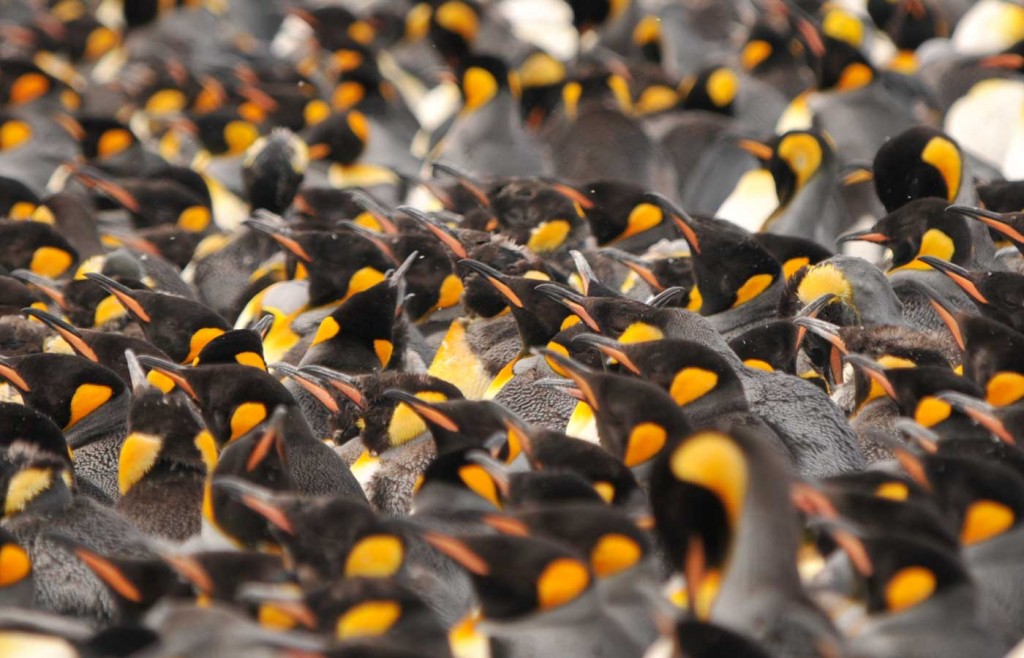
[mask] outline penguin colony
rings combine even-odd
[[[1024,5],[1004,0],[733,1],[633,0],[338,0],[20,0],[0,6],[0,658],[916,658],[993,658],[1012,655],[1024,636],[1024,337],[1024,179]]]

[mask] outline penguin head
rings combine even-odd
[[[66,432],[84,421],[97,421],[102,415],[118,413],[111,403],[120,400],[127,391],[125,384],[114,372],[105,367],[78,356],[63,354],[44,353],[0,360],[0,375],[16,389],[28,405],[45,414]],[[55,381],[52,376],[52,372],[62,372],[61,378]]]
[[[364,406],[360,412],[361,426],[360,439],[372,456],[400,446],[420,436],[428,430],[420,415],[406,403],[386,394],[389,389],[399,389],[428,402],[443,402],[462,398],[461,392],[454,386],[440,379],[426,375],[396,372],[388,375],[372,375],[361,379],[360,384]]]
[[[428,530],[422,537],[436,549],[453,560],[468,572],[479,600],[483,618],[497,620],[529,619],[535,615],[551,613],[580,599],[592,590],[594,576],[585,558],[562,544],[539,538],[501,535],[455,537]]]
[[[501,226],[501,230],[518,244],[522,244],[535,253],[540,255],[564,251],[567,243],[579,242],[585,225],[573,198],[568,197],[561,187],[529,179],[513,179],[495,186],[489,194],[490,206]]]
[[[898,537],[863,538],[863,543],[869,554],[872,567],[871,575],[863,577],[868,613],[882,615],[913,614],[915,608],[941,598],[943,594],[968,585],[970,581],[966,569],[956,555],[948,550],[917,539]]]
[[[651,556],[652,545],[647,532],[638,525],[638,520],[632,519],[622,510],[602,505],[576,503],[518,511],[513,518],[523,524],[524,528],[509,528],[513,534],[524,530],[532,536],[543,537],[565,543],[588,558],[590,567],[597,579],[606,579],[629,574]],[[484,523],[491,524],[491,519],[495,519],[494,527],[501,533],[504,519],[491,516],[484,519]]]
[[[24,107],[45,99],[55,99],[60,108],[66,111],[76,111],[82,102],[79,95],[66,85],[31,62],[11,59],[4,59],[1,64],[3,72],[0,76],[0,103],[8,107]]]
[[[779,65],[797,61],[804,53],[802,44],[790,34],[782,32],[767,22],[759,21],[752,27],[740,52],[740,64],[743,70],[748,73],[757,73]]]
[[[642,57],[647,62],[658,65],[662,64],[664,56],[664,48],[663,43],[664,37],[661,27],[661,18],[654,14],[648,14],[639,20],[634,28],[631,36],[633,44],[640,49]],[[673,105],[678,101],[678,96],[670,89],[666,87],[665,91],[669,92],[664,98]],[[643,97],[642,93],[638,97],[638,106],[646,105],[639,102]],[[659,96],[665,92],[658,91]],[[660,101],[657,105],[661,105]]]
[[[821,319],[840,326],[847,326],[868,323],[898,324],[901,311],[901,305],[885,274],[871,263],[861,258],[838,255],[798,271],[788,283],[788,291],[784,305],[788,313],[795,314],[803,309],[802,314],[813,313]],[[809,308],[815,301],[822,305]]]
[[[958,196],[962,182],[963,156],[959,146],[952,138],[936,129],[927,127],[915,127],[887,140],[879,149],[874,159],[873,168],[876,192],[886,209],[891,212],[913,200],[928,197],[937,197],[951,203]]]
[[[814,131],[795,130],[786,133],[777,138],[769,164],[769,168],[774,180],[780,206],[786,205],[817,175],[828,167],[835,157],[834,146],[826,134]]]
[[[518,96],[518,79],[509,69],[508,65],[500,58],[484,55],[477,55],[466,58],[459,66],[457,75],[459,87],[463,101],[463,113],[474,112],[484,107],[501,94],[511,94]]]
[[[0,264],[9,270],[24,269],[36,274],[53,279],[64,277],[78,261],[79,255],[72,245],[52,226],[39,222],[0,220],[0,239],[3,245],[0,249]]]
[[[459,262],[460,267],[471,274],[478,276],[502,295],[516,322],[524,347],[529,347],[546,344],[552,337],[560,331],[569,313],[565,306],[556,301],[545,291],[547,286],[563,287],[538,278],[523,276],[509,276],[477,260],[465,259]],[[574,294],[565,287],[566,294]],[[465,284],[467,289],[471,283],[467,280]]]
[[[40,203],[39,197],[23,183],[13,178],[0,177],[0,216],[16,219],[31,219]]]
[[[365,151],[371,137],[371,125],[365,114],[357,110],[307,116],[308,127],[304,137],[305,141],[308,145],[308,156],[311,161],[326,161],[347,165],[355,163]]]
[[[214,338],[226,332],[232,328],[221,316],[201,303],[174,295],[146,290],[135,290],[103,274],[90,272],[84,276],[105,290],[138,322],[147,339],[177,362],[192,363],[204,347]]]
[[[868,0],[867,11],[874,24],[887,34],[901,53],[913,52],[923,43],[932,38],[944,38],[948,36],[950,27],[942,12],[924,2],[890,2],[886,0]]]
[[[282,412],[275,422],[240,437],[222,450],[211,478],[207,479],[202,510],[204,520],[239,545],[253,548],[268,547],[279,549],[278,537],[271,530],[265,505],[258,504],[274,492],[294,492],[298,485],[289,471],[283,428],[284,420]]]
[[[264,425],[278,405],[289,411],[284,414],[288,431],[308,429],[300,414],[290,413],[295,403],[290,393],[271,375],[259,369],[239,364],[209,365],[200,367],[187,367],[147,355],[141,355],[137,358],[143,366],[168,378],[200,407],[206,426],[221,447]]]
[[[974,258],[974,241],[970,225],[958,214],[944,212],[947,204],[942,198],[924,198],[908,202],[881,219],[871,229],[842,236],[841,241],[859,240],[883,245],[892,251],[892,270],[905,269],[930,269],[931,265],[920,258],[927,256],[959,264],[967,264]]]
[[[272,316],[268,315],[252,329],[232,329],[210,340],[199,352],[194,362],[195,365],[238,364],[254,367],[266,371],[267,367],[263,352],[263,342],[264,334],[270,327],[270,320]]]
[[[684,82],[683,87],[686,91],[682,105],[684,109],[701,110],[732,116],[734,112],[734,103],[739,92],[740,80],[734,71],[726,67],[711,67],[705,69],[697,74],[696,78]]]
[[[996,321],[976,315],[961,315],[959,321],[960,329],[965,342],[963,365],[964,375],[983,389],[983,397],[988,403],[998,407],[1014,404],[1024,398],[1024,363],[1016,350],[1024,341],[1024,335]]]
[[[335,366],[352,374],[392,368],[393,353],[395,348],[395,324],[400,313],[401,273],[352,295],[321,321],[310,346],[303,357],[304,363],[335,363],[342,358],[346,366]]]
[[[441,624],[436,615],[412,589],[391,579],[359,577],[345,579],[328,587],[320,588],[306,596],[305,602],[318,621],[319,629],[332,632],[339,641],[348,642],[374,639],[385,636],[394,637],[408,636],[421,638],[424,643],[438,638],[446,642],[447,637]]]
[[[219,110],[211,113],[197,116],[192,119],[196,129],[198,138],[203,148],[211,155],[215,157],[241,157],[260,138],[260,129],[257,124],[242,116],[236,111]]]
[[[466,400],[457,398],[440,401],[432,401],[401,389],[389,389],[383,394],[403,403],[421,418],[431,433],[439,455],[449,452],[459,452],[472,448],[490,448],[496,438],[505,433],[505,427],[496,403],[484,400]],[[504,446],[491,451],[502,461],[511,462],[518,454],[518,449],[510,450]]]
[[[507,476],[499,476],[487,465],[486,457],[481,457],[484,453],[470,449],[464,449],[439,454],[426,468],[421,479],[417,482],[414,495],[418,504],[436,492],[444,497],[452,507],[456,506],[460,509],[476,509],[492,511],[503,508],[508,491]]]
[[[798,329],[791,321],[777,320],[752,328],[735,337],[729,341],[729,346],[747,367],[765,371],[778,371],[796,375],[796,358],[799,347],[797,343]]]
[[[949,208],[949,211],[958,213],[968,218],[981,222],[989,228],[989,232],[995,242],[1006,241],[1017,247],[1019,251],[1024,248],[1024,214],[1010,210],[1003,212],[997,212],[984,208],[975,208],[958,205]]]
[[[925,256],[920,259],[942,273],[960,288],[979,308],[987,316],[1002,322],[1012,327],[1024,327],[1024,317],[1021,312],[1024,307],[1024,298],[1021,287],[1024,283],[1024,278],[1021,274],[996,270],[980,271],[972,271],[950,262],[933,257]]]
[[[877,78],[877,71],[861,51],[855,46],[844,40],[825,35],[822,39],[825,49],[818,64],[818,89],[823,90],[850,91],[862,88],[872,83]]]
[[[695,280],[701,303],[698,310],[701,315],[711,315],[731,309],[738,308],[759,298],[782,282],[782,269],[778,262],[744,230],[728,222],[691,216],[664,197],[652,193],[648,198],[669,214],[690,247]],[[691,290],[691,303],[695,300]]]
[[[620,17],[631,4],[631,0],[570,0],[569,5],[573,13],[572,25],[582,34],[595,30],[599,30],[606,25],[611,23]]]
[[[651,476],[651,502],[658,530],[672,565],[686,576],[690,607],[697,619],[706,619],[711,613],[715,598],[724,577],[732,549],[747,507],[753,466],[750,462],[748,448],[744,443],[751,438],[736,432],[729,434],[714,430],[701,430],[683,439],[662,454],[655,464]]]
[[[583,334],[576,341],[588,344],[608,358],[619,364],[620,370],[631,373],[657,385],[668,392],[677,405],[684,408],[695,403],[702,408],[710,403],[718,413],[726,412],[732,405],[741,410],[746,407],[742,386],[735,372],[721,355],[700,343],[677,339],[667,339],[630,344],[622,344],[594,334]]]
[[[521,108],[525,123],[532,130],[540,130],[548,118],[555,110],[561,99],[561,89],[567,78],[567,70],[565,64],[546,52],[539,50],[525,57],[516,70],[522,89]]]
[[[247,150],[242,166],[242,176],[247,198],[253,210],[265,209],[273,213],[282,213],[289,207],[304,178],[309,162],[309,149],[304,141],[286,128],[276,128],[269,134],[256,140]]]
[[[940,449],[938,455],[925,457],[928,480],[933,483],[934,494],[942,508],[951,514],[955,522],[954,528],[962,546],[970,547],[994,540],[1019,527],[1024,499],[1024,480],[1013,467],[995,460],[973,456],[947,455],[948,451]]]
[[[644,200],[644,189],[631,183],[609,180],[590,182],[573,191],[584,197],[579,204],[590,228],[590,232],[601,246],[613,245],[663,225],[667,218],[661,208]]]
[[[89,160],[103,163],[112,161],[125,154],[142,149],[142,145],[129,127],[113,118],[98,117],[79,117],[78,122],[85,132],[80,142],[83,155]]]
[[[602,445],[631,468],[648,464],[664,449],[689,431],[689,423],[672,398],[653,384],[631,377],[592,371],[552,350],[541,350],[542,354],[574,382],[582,398],[594,412]]]
[[[479,35],[482,23],[485,19],[482,7],[474,0],[442,0],[436,3],[430,18],[428,33],[432,41],[445,60],[450,63],[459,63],[474,57],[471,53]]]

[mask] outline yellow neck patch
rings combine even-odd
[[[919,401],[914,413],[914,418],[917,423],[927,428],[930,428],[944,421],[950,416],[952,409],[951,405],[933,396],[925,396]]]
[[[600,578],[610,577],[633,567],[643,556],[643,552],[639,544],[631,538],[622,534],[610,533],[601,537],[591,551],[590,558],[591,565],[596,575]]]
[[[538,609],[543,610],[548,610],[562,605],[576,598],[590,586],[590,574],[586,566],[579,561],[569,558],[557,558],[548,564],[537,579],[537,593]]]
[[[980,500],[971,504],[967,509],[960,534],[962,544],[968,546],[983,542],[1002,534],[1014,526],[1015,520],[1015,515],[1012,509],[1001,503],[991,500]]]
[[[905,483],[897,481],[891,481],[880,484],[875,491],[875,496],[896,501],[905,501],[909,496],[909,488]]]
[[[33,135],[33,131],[29,124],[23,121],[17,120],[9,120],[0,125],[0,149],[5,151],[16,148],[31,139]]]
[[[626,227],[622,233],[612,241],[615,242],[626,239],[651,229],[661,224],[664,218],[664,214],[658,206],[648,203],[640,203],[633,208],[628,217]]]
[[[694,367],[687,367],[678,372],[673,379],[668,392],[678,406],[684,406],[702,397],[715,388],[718,383],[718,375],[712,371]]]
[[[571,230],[571,225],[566,219],[554,219],[540,224],[531,231],[530,237],[526,246],[535,253],[540,254],[550,253],[562,247]]]
[[[479,19],[475,11],[468,5],[458,0],[449,0],[436,9],[434,16],[436,23],[446,30],[460,35],[464,40],[470,43],[475,40],[479,27]]]
[[[766,273],[752,275],[736,292],[735,300],[732,307],[735,308],[744,304],[754,299],[760,295],[774,283],[775,278],[772,274]]]
[[[709,77],[707,83],[707,91],[710,98],[715,105],[720,108],[727,107],[736,97],[739,87],[739,80],[735,73],[729,69],[721,68],[712,73]]]
[[[385,634],[401,616],[402,612],[401,606],[396,601],[378,600],[364,602],[352,607],[339,617],[336,626],[336,637],[341,640],[363,637],[378,637]]]
[[[52,279],[57,279],[67,272],[74,260],[72,254],[60,248],[47,246],[42,246],[34,251],[29,267],[32,272]]]
[[[631,468],[646,463],[655,457],[665,445],[667,438],[667,433],[664,428],[654,423],[647,422],[639,424],[632,429],[627,439],[626,451],[623,460],[626,466]]]
[[[937,228],[931,228],[924,233],[918,253],[914,260],[902,266],[894,268],[890,271],[913,270],[931,270],[931,266],[920,260],[920,256],[932,256],[947,261],[951,261],[955,253],[955,246],[953,240],[946,234]]]
[[[991,405],[1000,407],[1012,404],[1024,397],[1024,374],[1008,371],[1003,371],[995,374],[988,382],[986,386],[986,401]]]
[[[357,542],[347,556],[344,569],[344,576],[351,577],[386,578],[394,575],[400,568],[404,559],[404,549],[401,541],[394,535],[381,535],[369,535]]]
[[[502,506],[494,479],[487,472],[482,466],[470,464],[460,467],[458,471],[459,477],[467,487],[476,494],[492,503],[496,507],[501,508]]]
[[[202,349],[206,347],[209,342],[225,333],[223,329],[211,327],[202,328],[193,333],[190,339],[190,347],[189,352],[183,362],[186,363],[193,363],[198,356]]]
[[[498,82],[491,72],[481,67],[471,67],[464,72],[462,88],[464,99],[463,111],[467,112],[476,110],[486,104],[497,95],[499,88]]]
[[[664,334],[661,330],[654,326],[643,322],[636,322],[629,325],[617,339],[620,344],[630,344],[648,342],[660,340],[664,338]]]
[[[70,418],[68,424],[63,428],[67,430],[107,402],[113,396],[113,389],[105,385],[87,383],[79,386],[72,398],[70,405]]]
[[[20,471],[13,476],[9,482],[5,503],[4,516],[8,517],[22,511],[35,499],[53,484],[53,471],[49,468],[28,468]]]
[[[32,568],[31,561],[26,551],[19,546],[12,544],[0,545],[0,590],[24,580],[31,572]]]
[[[886,587],[885,594],[886,605],[890,612],[898,612],[914,606],[928,599],[936,589],[937,581],[933,572],[923,567],[912,566],[901,569],[891,578]]]
[[[157,436],[135,432],[131,432],[122,445],[119,458],[118,473],[118,481],[119,491],[123,496],[144,477],[154,466],[159,456],[162,446],[162,439]]]
[[[740,59],[742,68],[746,71],[751,71],[768,58],[772,52],[772,46],[765,40],[750,40],[744,47],[741,53]]]
[[[396,447],[402,445],[426,432],[427,428],[421,417],[404,403],[399,403],[395,408],[388,426],[388,439],[390,447]],[[437,391],[421,391],[414,394],[416,397],[427,402],[443,402],[448,400],[447,396]]]
[[[866,86],[874,80],[874,73],[869,66],[861,62],[855,62],[848,65],[844,68],[836,85],[836,88],[843,91],[848,91],[858,89]]]
[[[807,182],[818,170],[821,165],[823,154],[821,145],[815,137],[806,133],[796,133],[788,135],[782,139],[776,150],[780,158],[784,160],[797,178],[799,188],[804,186]]]
[[[264,421],[267,417],[267,408],[263,403],[257,402],[246,402],[237,406],[233,412],[230,421],[231,436],[229,440],[233,441],[247,433]]]

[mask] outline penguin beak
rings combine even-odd
[[[359,190],[352,190],[350,193],[350,199],[365,211],[371,214],[380,226],[386,233],[393,234],[399,233],[399,229],[390,218],[386,209],[367,194]]]
[[[596,412],[599,408],[596,396],[589,380],[590,370],[566,356],[548,348],[533,348],[532,353],[545,357],[550,362],[562,369],[565,373],[577,386],[584,397],[586,402]]]
[[[451,230],[433,219],[428,215],[417,209],[407,206],[400,206],[397,210],[405,214],[417,222],[432,234],[459,259],[468,259],[468,252],[465,247]]]
[[[569,289],[555,284],[545,283],[537,286],[536,291],[564,306],[581,320],[592,332],[601,333],[601,329],[598,323],[584,306],[585,297]]]
[[[452,432],[460,432],[459,426],[453,420],[434,405],[406,391],[398,389],[388,389],[383,392],[383,396],[394,401],[405,404],[424,420]]]
[[[321,366],[313,366],[300,367],[300,372],[309,373],[323,380],[343,395],[360,409],[364,410],[368,407],[365,398],[361,392],[357,387],[354,379],[340,372]]]
[[[844,380],[843,373],[843,356],[848,355],[849,351],[846,344],[839,331],[839,327],[816,318],[806,317],[799,317],[794,322],[802,332],[810,331],[828,342],[832,347],[828,365],[831,376],[835,384],[842,384]],[[804,333],[798,335],[803,338]]]
[[[614,248],[606,247],[600,251],[605,255],[628,268],[634,272],[650,286],[654,291],[661,291],[665,289],[665,286],[659,282],[653,271],[645,261],[629,253]]]
[[[12,277],[38,289],[42,292],[61,308],[66,309],[67,303],[64,295],[58,287],[56,282],[50,279],[34,273],[28,270],[17,269],[11,273]]]
[[[269,365],[270,369],[280,373],[286,377],[291,377],[295,382],[312,395],[329,411],[336,414],[340,412],[340,408],[333,396],[320,380],[309,373],[283,361]]]
[[[195,401],[199,401],[197,394],[184,374],[188,372],[188,367],[148,355],[138,355],[138,362],[143,366],[159,373],[171,380],[177,387],[184,391]]]
[[[151,318],[139,302],[135,299],[133,290],[122,284],[100,273],[90,272],[85,274],[85,277],[92,281],[113,295],[121,305],[141,322],[147,323],[151,322]]]
[[[762,162],[767,162],[772,159],[774,151],[770,146],[762,142],[750,139],[740,139],[737,144],[740,149],[750,154]]]
[[[30,392],[31,388],[24,379],[11,364],[10,360],[4,357],[0,357],[0,376],[6,380],[22,392]]]
[[[883,233],[878,231],[869,229],[869,230],[855,232],[846,234],[839,237],[836,241],[836,245],[844,244],[848,242],[857,241],[869,242],[876,244],[887,244],[891,239]]]
[[[371,242],[382,254],[396,265],[401,263],[391,246],[384,240],[382,234],[349,221],[345,221],[341,223],[344,227]]]
[[[798,482],[791,486],[791,498],[795,507],[816,522],[813,524],[825,528],[837,544],[845,551],[856,570],[863,576],[870,576],[873,571],[873,566],[869,555],[863,543],[851,530],[850,524],[843,522],[831,501],[824,493],[806,483]]]
[[[929,286],[921,284],[917,282],[912,282],[922,294],[928,298],[930,304],[935,312],[946,327],[961,351],[966,350],[966,342],[958,318],[960,311],[956,309],[946,300]]]
[[[577,204],[582,208],[588,210],[595,207],[594,202],[584,194],[575,188],[567,184],[557,181],[544,178],[542,180],[549,185],[552,189],[560,194],[567,199]]]
[[[571,342],[582,344],[592,348],[609,358],[614,360],[634,374],[640,376],[641,372],[639,368],[628,355],[624,352],[620,343],[604,336],[592,334],[580,334],[573,338]]]
[[[214,479],[212,486],[237,500],[251,510],[264,518],[276,528],[291,535],[296,533],[293,525],[284,512],[273,500],[271,492],[261,487],[256,486],[240,478],[231,476],[221,476]]]
[[[524,308],[524,304],[518,294],[504,281],[505,275],[497,270],[481,262],[471,259],[461,259],[458,264],[462,267],[480,275],[506,299],[511,304],[518,308]]]
[[[944,274],[949,278],[959,287],[975,301],[982,304],[988,304],[989,301],[979,289],[973,280],[973,276],[971,272],[957,265],[932,256],[920,256],[918,259]]]
[[[429,531],[422,534],[422,538],[433,547],[450,558],[468,571],[479,576],[487,576],[491,571],[490,565],[464,542],[454,537],[434,531]]]
[[[432,172],[435,177],[440,173],[448,176],[455,180],[459,185],[469,192],[484,209],[491,209],[491,204],[488,195],[481,185],[466,173],[452,166],[441,163],[434,163],[432,167]]]
[[[1019,243],[1024,243],[1024,235],[1013,226],[1009,218],[1016,215],[1006,215],[979,208],[959,205],[954,205],[946,208],[946,212],[950,212],[957,213],[982,222],[994,230],[1004,235],[1009,239]]]
[[[243,221],[243,224],[254,230],[261,232],[269,236],[290,253],[307,264],[311,263],[313,259],[308,252],[292,235],[292,231],[286,227],[277,225],[258,219],[251,218]]]
[[[651,192],[644,194],[644,201],[659,207],[662,211],[670,216],[683,235],[694,254],[700,255],[701,249],[699,238],[695,226],[696,222],[688,213],[661,194]]]
[[[100,362],[95,352],[84,340],[76,328],[63,320],[47,312],[30,307],[21,310],[23,315],[35,318],[39,320],[59,334],[77,353],[95,363]]]
[[[982,400],[955,391],[945,391],[936,395],[937,398],[947,403],[991,432],[1001,440],[1011,445],[1016,445],[1016,440],[1003,423],[996,415],[996,408]]]

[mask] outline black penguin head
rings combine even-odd
[[[477,55],[468,58],[460,64],[457,74],[459,87],[463,100],[463,112],[473,112],[485,106],[502,93],[518,95],[518,82],[504,61],[496,57],[484,55]]]
[[[7,359],[0,359],[0,376],[6,380],[19,392],[26,404],[45,414],[66,431],[71,429],[94,413],[102,413],[109,403],[117,399],[126,392],[126,385],[114,372],[105,367],[78,356],[62,354],[43,353]],[[51,375],[55,372],[61,372],[61,377],[56,379]]]
[[[659,453],[689,432],[689,423],[672,398],[653,384],[631,377],[592,371],[554,351],[541,350],[542,354],[557,365],[575,383],[584,401],[594,410],[602,445],[631,468],[646,464],[657,457]]]
[[[65,276],[79,260],[78,252],[73,247],[53,226],[41,222],[1,220],[0,228],[0,264],[9,271],[23,269],[48,278],[55,279]]]
[[[73,468],[71,452],[64,436],[59,427],[47,416],[27,406],[10,402],[2,402],[0,406],[0,451],[10,450],[17,444],[33,447],[42,454],[62,460],[69,471]]]
[[[823,39],[825,51],[818,64],[818,86],[820,90],[850,91],[865,87],[876,79],[878,73],[862,52],[855,46],[845,41],[825,35]]]
[[[309,161],[309,149],[302,140],[286,128],[277,128],[268,135],[257,140],[249,147],[242,168],[242,175],[247,197],[253,210],[264,209],[274,213],[282,213],[289,207],[304,178]]]
[[[313,161],[325,160],[346,165],[356,162],[366,148],[371,137],[370,124],[365,114],[357,110],[350,110],[342,113],[332,113],[321,118],[310,126],[305,133],[305,140],[308,145],[308,158]]]
[[[755,300],[781,280],[782,270],[778,262],[744,230],[728,222],[691,216],[664,197],[653,193],[648,198],[669,214],[690,246],[696,286],[702,300],[698,311],[703,315],[710,315],[741,306]]]
[[[782,206],[789,203],[798,192],[835,158],[834,145],[826,134],[808,130],[794,130],[784,134],[777,139],[773,149],[773,154],[768,166],[775,182],[776,192]]]
[[[510,620],[553,611],[578,599],[589,591],[593,583],[593,574],[584,558],[560,544],[539,538],[504,536],[479,536],[455,537],[428,530],[424,535],[425,541],[466,569],[472,581],[485,618]]]
[[[984,390],[984,397],[988,403],[999,407],[1013,404],[1024,398],[1024,362],[1018,350],[1024,343],[1024,335],[996,321],[976,315],[960,315],[959,324],[965,344],[963,363],[964,376],[974,382]]]
[[[581,34],[593,30],[598,30],[621,15],[630,6],[630,0],[571,0],[569,4],[573,14],[572,24]]]
[[[957,197],[962,182],[963,158],[959,145],[948,136],[935,128],[915,127],[887,140],[876,154],[873,167],[877,195],[890,213],[910,201],[927,197],[937,197],[950,202]]]
[[[696,78],[691,80],[690,84],[684,83],[688,88],[683,103],[684,109],[702,110],[732,116],[733,112],[733,105],[739,90],[740,80],[734,71],[725,67],[710,67],[697,74]]]
[[[969,584],[970,580],[967,571],[958,557],[947,549],[917,539],[900,537],[872,537],[861,540],[870,556],[872,571],[870,575],[862,575],[866,590],[868,613],[893,615],[902,613],[909,614],[918,606],[939,598],[946,593]]]
[[[196,367],[187,367],[142,354],[138,361],[144,366],[170,379],[200,407],[205,424],[220,446],[235,440],[261,426],[269,419],[274,409],[280,406],[293,411],[295,402],[288,390],[273,376],[259,369],[239,364],[211,365]],[[288,431],[308,430],[299,413],[286,413]]]
[[[67,465],[66,456],[54,455],[26,442],[16,442],[3,452],[0,466],[0,518],[8,518],[24,512],[38,511],[43,513],[66,508],[71,501],[73,481],[72,471]]]

